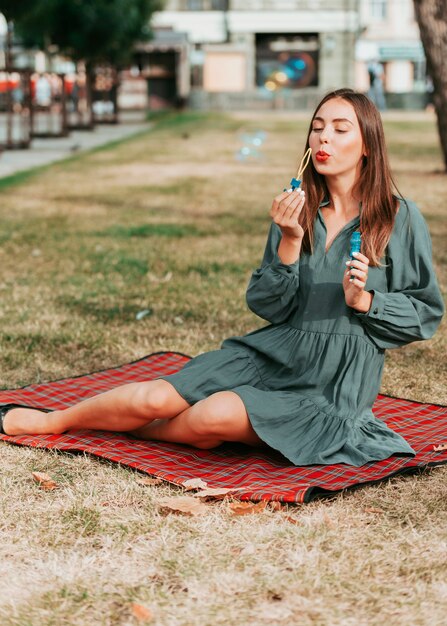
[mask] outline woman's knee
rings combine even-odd
[[[164,380],[157,380],[140,383],[136,383],[132,400],[135,411],[140,412],[145,416],[152,418],[163,418],[172,417],[185,410],[190,406],[180,395],[171,384]]]
[[[225,392],[218,392],[206,399],[199,402],[193,407],[194,413],[192,421],[192,426],[198,435],[214,437],[225,440],[226,436],[234,431],[244,427],[248,419],[245,407],[242,401],[236,394]]]

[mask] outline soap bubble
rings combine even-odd
[[[240,161],[253,160],[258,160],[263,158],[263,156],[259,149],[264,142],[267,136],[266,131],[259,130],[252,133],[244,133],[238,136],[244,145],[236,152],[236,159]]]

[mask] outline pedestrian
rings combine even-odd
[[[368,71],[370,82],[370,87],[368,93],[368,95],[380,111],[386,111],[386,105],[384,91],[384,86],[385,74],[383,65],[377,60],[373,60],[368,65]]]

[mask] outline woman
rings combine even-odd
[[[254,272],[247,291],[248,307],[271,324],[245,336],[227,339],[219,350],[197,356],[179,372],[153,381],[122,386],[61,411],[48,413],[28,408],[2,407],[1,426],[9,435],[58,433],[81,428],[127,431],[136,437],[189,444],[201,448],[212,448],[227,440],[256,446],[266,444],[278,450],[296,465],[346,463],[357,466],[395,454],[414,455],[409,443],[374,417],[371,409],[380,387],[385,350],[432,336],[442,317],[443,304],[432,266],[430,240],[424,220],[414,205],[394,195],[380,116],[373,104],[363,95],[345,89],[328,94],[318,106],[311,123],[306,148],[312,148],[312,163],[304,173],[302,189],[283,192],[274,199],[271,210],[272,222],[261,268]],[[350,261],[348,240],[355,229],[362,232],[362,252]]]

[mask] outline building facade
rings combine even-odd
[[[164,9],[152,15],[153,40],[136,45],[132,66],[122,73],[119,100],[122,108],[133,107],[156,109],[187,104],[199,108],[287,108],[295,110],[312,108],[325,92],[345,86],[367,93],[370,88],[370,64],[383,68],[383,86],[388,108],[423,108],[429,99],[430,81],[426,74],[426,63],[413,8],[413,0],[165,0]],[[16,67],[35,66],[38,71],[47,71],[48,60],[39,52],[32,63],[27,52],[18,49],[15,55]],[[56,69],[60,72],[71,72],[60,60]]]
[[[430,89],[430,82],[426,75],[426,65],[424,51],[420,40],[418,26],[415,20],[413,4],[412,0],[360,0],[360,32],[356,47],[356,71],[355,85],[358,90],[367,91],[369,87],[369,80],[367,68],[369,62],[374,61],[381,63],[384,70],[384,86],[389,106],[419,108],[424,105],[426,91]]]
[[[354,87],[356,78],[355,47],[359,31],[359,0],[167,0],[163,11],[153,14],[152,25],[155,31],[168,30],[185,33],[190,45],[190,103],[194,106],[232,107],[236,106],[267,107],[273,102],[283,107],[310,106],[326,91],[342,86]]]

